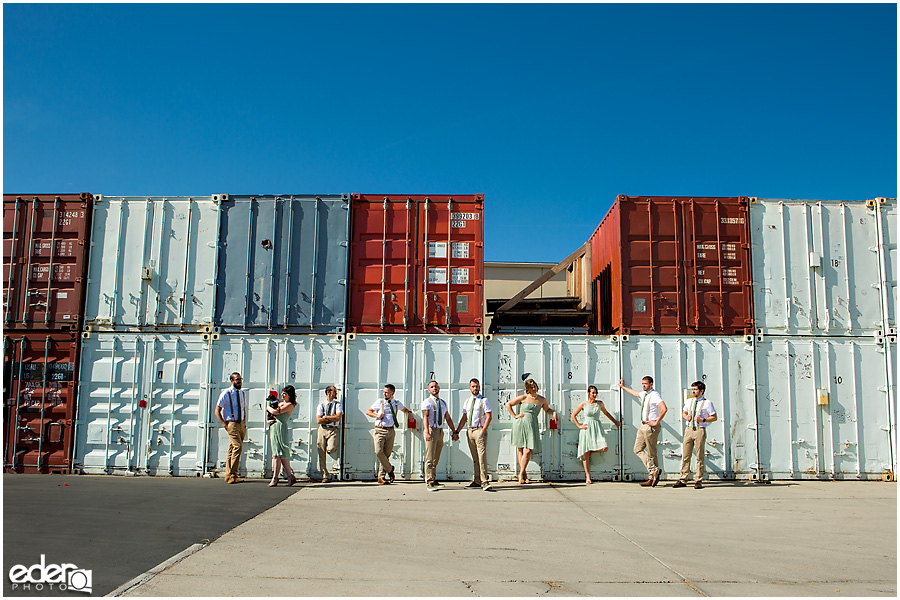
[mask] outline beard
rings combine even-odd
[[[240,390],[242,386],[242,382],[237,382],[233,383],[234,388]]]

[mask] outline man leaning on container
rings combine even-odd
[[[714,404],[705,398],[705,384],[699,380],[691,384],[691,397],[687,398],[683,407],[682,416],[686,423],[683,439],[683,447],[681,473],[673,487],[678,488],[686,486],[686,481],[690,479],[691,453],[696,448],[697,465],[694,484],[695,489],[702,489],[701,482],[705,472],[705,452],[706,430],[708,424],[717,420],[717,416]]]
[[[338,393],[336,387],[332,385],[327,387],[325,391],[326,399],[317,406],[316,421],[319,426],[317,434],[317,445],[319,462],[323,483],[330,481],[332,477],[327,468],[327,455],[336,453],[339,443],[339,431],[342,414],[342,403],[336,400]]]
[[[228,434],[230,442],[226,459],[225,478],[226,484],[235,484],[245,481],[238,477],[238,472],[243,442],[246,436],[246,391],[242,390],[242,378],[240,373],[234,372],[230,375],[231,387],[225,390],[220,394],[215,411],[215,415]]]
[[[395,470],[389,459],[393,450],[396,428],[399,427],[398,414],[402,413],[411,414],[413,413],[394,397],[396,389],[393,384],[386,384],[383,389],[383,397],[366,410],[366,415],[375,419],[374,446],[377,460],[379,461],[377,484],[386,484],[395,482]]]
[[[439,397],[440,387],[437,381],[431,380],[428,385],[429,395],[421,404],[421,410],[423,414],[425,445],[425,469],[426,490],[436,492],[438,484],[436,480],[436,471],[440,458],[444,441],[444,429],[445,423],[451,430],[455,430],[446,402]]]
[[[633,451],[641,459],[648,471],[650,477],[639,485],[643,486],[656,486],[659,482],[661,471],[658,466],[657,457],[657,442],[661,427],[661,421],[668,410],[661,396],[653,387],[654,382],[652,376],[645,376],[642,380],[642,391],[639,392],[625,386],[623,378],[619,380],[619,387],[631,394],[641,399],[641,424],[638,430]]]

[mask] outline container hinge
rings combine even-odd
[[[339,279],[338,281],[339,285],[347,285],[348,280],[346,279]]]
[[[759,424],[750,424],[746,427],[749,429],[754,431],[759,429]]]
[[[890,429],[891,429],[889,425],[884,425],[880,426],[880,429],[884,431],[890,431]]]
[[[758,387],[757,384],[748,384],[745,389],[749,391],[756,391]]]
[[[761,468],[761,465],[758,463],[750,463],[749,466],[752,469],[757,470]]]
[[[341,241],[339,245],[342,247],[349,247],[349,241],[345,240],[343,241]]]

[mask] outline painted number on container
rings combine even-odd
[[[451,213],[450,217],[451,221],[451,228],[466,228],[466,222],[479,220],[479,213]]]
[[[842,382],[843,381],[841,376],[835,376],[833,379],[836,384],[841,384]]]
[[[443,284],[447,283],[447,268],[429,268],[428,273],[428,284]]]
[[[729,217],[722,217],[720,221],[721,224],[744,224],[744,217],[737,218]]]

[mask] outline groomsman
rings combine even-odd
[[[486,450],[488,429],[492,419],[492,411],[490,402],[480,392],[480,383],[478,379],[472,378],[469,387],[472,397],[463,404],[462,413],[452,439],[457,440],[460,432],[467,424],[466,432],[468,444],[473,461],[474,471],[474,480],[465,487],[475,488],[479,487],[484,491],[493,491],[487,471],[487,454]]]
[[[423,414],[425,445],[426,449],[425,460],[425,476],[427,491],[437,491],[436,472],[444,442],[444,424],[454,431],[454,426],[446,402],[439,397],[440,387],[434,379],[428,383],[429,396],[421,403],[421,410]]]
[[[394,468],[390,462],[390,458],[393,448],[396,430],[399,425],[398,414],[402,413],[411,414],[413,413],[398,400],[394,399],[396,388],[391,384],[386,384],[383,389],[383,398],[375,402],[365,413],[375,419],[375,431],[374,444],[376,456],[379,463],[377,484],[386,484],[395,482]]]

